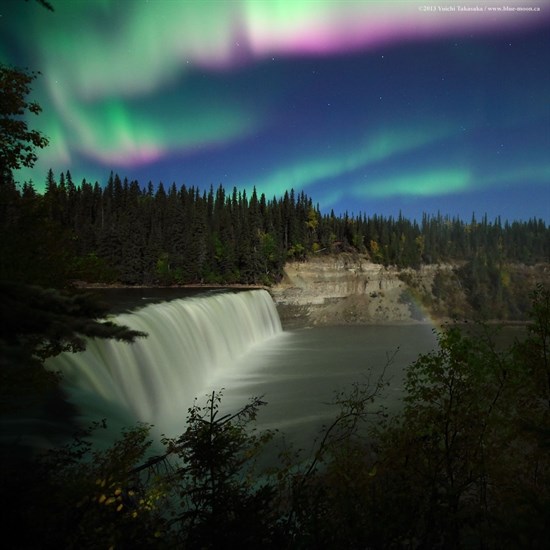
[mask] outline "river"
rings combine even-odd
[[[398,409],[403,392],[403,376],[405,367],[413,362],[420,353],[425,353],[437,347],[434,327],[428,324],[405,325],[356,325],[313,327],[286,330],[253,347],[235,361],[229,361],[212,373],[197,396],[199,404],[205,403],[208,394],[223,389],[222,412],[229,413],[238,410],[253,397],[262,396],[267,405],[260,409],[257,419],[258,428],[280,429],[288,440],[303,448],[308,446],[318,435],[323,425],[329,423],[339,409],[332,404],[337,393],[350,391],[354,383],[374,384],[383,372],[389,384],[375,405],[383,405],[391,411]],[[209,296],[224,291],[219,289],[109,289],[100,293],[113,307],[115,312],[130,311],[150,304],[183,297]]]
[[[78,409],[81,404],[87,422],[105,418],[118,436],[122,427],[138,420],[156,425],[153,431],[175,437],[184,432],[186,411],[195,396],[202,405],[213,391],[223,391],[222,414],[237,412],[253,397],[261,397],[267,404],[260,409],[257,419],[258,429],[278,429],[296,448],[311,449],[323,426],[330,423],[339,410],[334,401],[337,395],[349,393],[354,384],[369,384],[373,388],[382,372],[388,384],[373,406],[373,410],[382,404],[390,413],[399,409],[402,404],[404,371],[420,354],[437,349],[436,329],[430,324],[320,326],[282,330],[272,302],[267,293],[228,298],[224,289],[139,289],[103,289],[99,295],[112,306],[122,323],[150,333],[150,337],[128,350],[123,344],[96,342],[80,357],[70,358],[69,378],[66,386],[70,400]],[[179,298],[190,298],[194,306],[183,306]],[[236,349],[232,343],[245,339]],[[257,331],[265,323],[267,331]],[[242,292],[230,288],[229,293]]]

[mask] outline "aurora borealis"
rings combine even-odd
[[[145,186],[148,182],[191,186],[247,189],[279,196],[287,190],[305,191],[325,211],[420,217],[423,211],[470,217],[472,213],[515,219],[540,217],[550,222],[550,2],[544,0],[444,2],[329,0],[52,0],[53,14],[32,1],[2,0],[0,7],[0,62],[40,71],[34,94],[44,112],[31,122],[51,139],[35,168],[15,175],[20,182],[31,180],[41,190],[49,167],[57,174],[70,169],[74,180],[106,182],[111,171]]]

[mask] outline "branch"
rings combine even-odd
[[[37,4],[38,3],[46,9],[52,12],[54,12],[55,11],[51,3],[46,0],[36,0]],[[28,0],[24,0],[27,1],[28,3]]]

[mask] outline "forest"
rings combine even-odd
[[[222,186],[202,191],[195,187],[154,185],[150,182],[145,187],[111,173],[105,186],[85,181],[75,185],[69,171],[55,177],[51,169],[46,177],[44,193],[38,193],[30,182],[19,186],[7,177],[1,188],[0,214],[2,227],[0,278],[57,287],[95,283],[131,285],[273,285],[281,280],[285,263],[289,261],[305,261],[314,255],[328,255],[344,252],[364,255],[373,262],[403,270],[402,278],[415,292],[413,271],[424,265],[452,264],[454,270],[438,272],[431,289],[418,297],[430,310],[448,317],[476,314],[487,319],[525,320],[529,306],[526,267],[546,264],[550,257],[550,229],[543,220],[509,221],[470,218],[469,222],[441,215],[424,215],[420,221],[393,217],[322,213],[318,205],[303,192],[297,194],[291,189],[281,197],[267,198],[253,189],[249,196],[245,190],[226,191]]]
[[[44,360],[64,352],[85,349],[87,338],[113,338],[130,342],[143,335],[105,319],[109,309],[72,287],[77,280],[152,284],[234,282],[267,284],[278,279],[285,261],[340,248],[365,251],[376,262],[413,267],[423,262],[462,261],[475,273],[510,262],[534,263],[548,260],[548,229],[543,221],[507,222],[472,219],[469,224],[439,216],[417,222],[379,217],[323,215],[303,193],[270,200],[236,191],[227,197],[221,189],[201,193],[195,188],[140,188],[113,175],[106,186],[73,183],[67,172],[57,182],[50,172],[44,194],[37,193],[29,183],[19,188],[12,174],[21,165],[32,166],[45,140],[14,115],[38,107],[25,101],[33,76],[1,67],[0,139],[0,310],[2,325],[0,344],[0,411],[2,423],[0,486],[3,499],[2,528],[12,548],[278,548],[306,549],[373,548],[546,548],[550,535],[550,290],[540,283],[530,290],[529,320],[524,337],[497,347],[492,328],[481,324],[466,331],[454,324],[440,330],[438,349],[421,356],[405,370],[403,411],[389,416],[378,401],[388,384],[386,377],[359,383],[333,398],[340,411],[321,433],[310,454],[284,445],[278,449],[276,465],[267,468],[260,458],[278,434],[253,430],[257,410],[266,404],[260,395],[230,415],[218,415],[222,394],[216,392],[190,409],[179,437],[163,439],[164,454],[150,456],[149,425],[128,426],[113,447],[101,452],[90,445],[89,434],[104,428],[108,418],[74,435],[67,444],[43,452],[25,447],[3,430],[28,414],[63,405],[59,374],[44,370]]]
[[[486,215],[478,221],[474,214],[469,222],[441,215],[424,215],[421,221],[381,216],[322,214],[317,204],[303,192],[286,191],[284,196],[268,199],[254,189],[250,195],[235,188],[229,193],[221,186],[200,192],[199,188],[173,184],[166,190],[163,184],[143,186],[111,174],[105,186],[85,182],[75,185],[68,170],[56,179],[51,169],[46,178],[44,194],[39,194],[29,182],[18,188],[14,183],[3,185],[2,215],[4,235],[3,254],[17,260],[3,267],[2,277],[35,278],[62,254],[67,278],[92,282],[119,282],[125,284],[271,284],[279,281],[286,260],[306,260],[311,254],[329,254],[343,249],[367,253],[373,262],[402,268],[449,262],[472,265],[472,271],[492,270],[509,263],[533,264],[547,261],[550,256],[550,230],[543,220],[514,221],[488,220]],[[23,265],[23,256],[35,256],[34,271]]]

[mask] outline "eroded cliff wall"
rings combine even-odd
[[[495,275],[499,280],[483,282],[475,288],[468,288],[468,279],[461,271],[463,266],[456,264],[426,265],[417,270],[411,269],[401,270],[372,263],[366,255],[346,253],[324,256],[314,256],[303,262],[288,262],[285,268],[283,281],[270,290],[285,326],[296,325],[410,323],[436,321],[442,323],[453,318],[462,319],[476,318],[477,314],[487,319],[513,321],[526,319],[526,313],[529,309],[529,294],[537,283],[550,284],[550,264],[524,265],[503,265]],[[486,299],[478,308],[481,292]],[[498,285],[491,289],[482,285]]]
[[[286,265],[283,281],[272,289],[272,295],[278,307],[283,324],[303,324],[388,323],[420,322],[424,320],[421,310],[406,298],[407,285],[400,279],[398,270],[372,263],[366,256],[355,254],[341,254],[332,256],[316,256],[304,262],[293,262]]]

